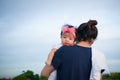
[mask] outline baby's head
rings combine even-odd
[[[63,26],[61,32],[61,41],[62,45],[71,46],[74,44],[76,36],[76,30],[74,26],[66,24],[66,25]]]

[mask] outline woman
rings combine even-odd
[[[95,20],[89,20],[88,22],[84,23],[81,24],[78,28],[76,34],[76,41],[77,41],[76,45],[70,46],[63,46],[55,52],[55,54],[52,61],[51,65],[45,65],[45,66],[42,71],[40,75],[48,78],[51,72],[56,69],[57,71],[57,80],[89,80],[92,66],[92,50],[91,45],[93,44],[97,37],[98,33],[98,31],[96,27],[97,23],[97,21]],[[99,72],[99,69],[98,70]]]

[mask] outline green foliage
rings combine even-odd
[[[48,80],[48,78],[46,77],[41,76],[40,79],[41,80]]]
[[[103,75],[103,80],[120,80],[120,73],[112,73],[109,75],[104,74],[106,75]]]
[[[38,77],[40,76],[38,74],[34,74],[32,71],[28,70],[25,72],[24,70],[23,73],[17,76],[12,79],[3,78],[1,79],[0,80],[48,80],[48,78],[42,76]],[[120,73],[118,73],[114,72],[114,73],[109,74],[111,75],[105,74],[104,73],[102,80],[120,80]]]
[[[29,70],[25,72],[24,70],[23,73],[13,78],[12,80],[39,80],[39,75],[37,74],[33,75],[35,74],[31,71]]]

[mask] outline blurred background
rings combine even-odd
[[[49,53],[53,45],[60,43],[60,32],[62,25],[66,24],[70,24],[76,26],[76,27],[80,25],[81,23],[86,22],[91,19],[94,19],[98,21],[98,25],[97,26],[99,30],[99,34],[96,42],[95,42],[93,46],[97,48],[103,52],[105,54],[110,72],[120,72],[120,30],[120,8],[119,4],[120,2],[119,0],[0,0],[0,78],[3,77],[13,77],[21,73],[22,71],[27,70],[31,70],[38,74],[40,74],[42,68],[43,68],[45,60],[46,60]]]

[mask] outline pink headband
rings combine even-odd
[[[64,33],[67,32],[74,35],[75,37],[75,28],[70,28],[66,26],[62,28],[62,32]]]

